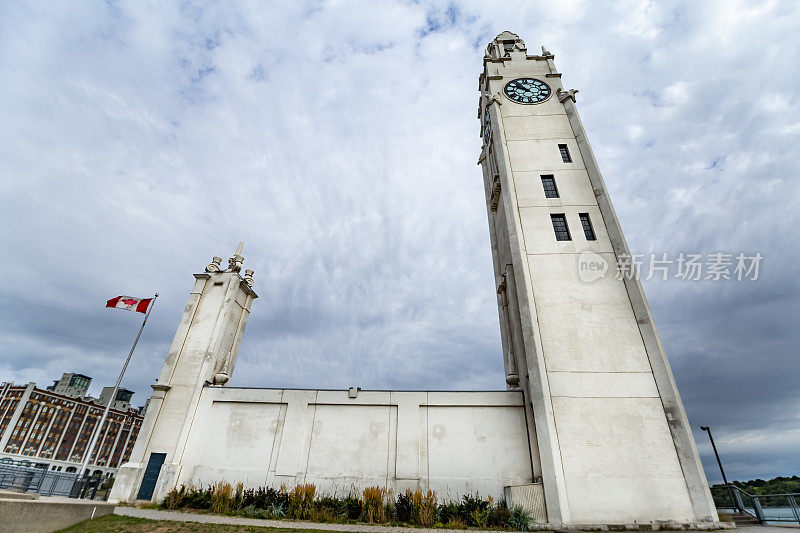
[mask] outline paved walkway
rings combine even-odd
[[[793,524],[784,524],[786,525],[774,526],[743,526],[737,527],[734,531],[742,533],[791,533],[791,530],[800,528],[800,526]]]
[[[366,533],[463,533],[464,530],[395,527],[374,525],[337,524],[302,522],[283,520],[254,519],[239,517],[188,513],[129,507],[117,507],[113,514],[155,520],[166,520],[215,524],[223,524],[305,530],[321,530]],[[499,533],[496,531],[468,530],[472,533]]]
[[[335,524],[302,522],[283,520],[254,519],[239,517],[189,513],[129,507],[117,507],[113,512],[118,515],[157,520],[166,520],[215,524],[223,524],[305,530],[320,530],[365,533],[463,533],[464,530],[395,527],[377,525],[355,524]],[[739,527],[732,531],[739,533],[789,533],[793,526],[761,526],[756,525]],[[497,531],[487,531],[470,529],[469,533],[497,533]],[[541,529],[548,530],[553,529],[546,525],[541,525]]]

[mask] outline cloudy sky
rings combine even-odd
[[[0,380],[46,385],[66,370],[94,376],[93,393],[114,380],[139,324],[139,315],[104,309],[108,297],[161,293],[124,383],[143,404],[165,356],[194,279],[214,254],[229,258],[239,240],[245,240],[246,267],[254,269],[258,293],[231,385],[271,387],[458,389],[501,389],[504,385],[489,239],[478,156],[477,81],[486,44],[503,29],[519,33],[534,54],[543,43],[554,53],[566,87],[579,89],[578,106],[630,246],[634,253],[762,253],[758,281],[646,281],[644,285],[693,426],[711,425],[732,479],[800,474],[800,336],[797,282],[800,134],[797,98],[800,79],[800,6],[795,2],[724,1],[714,2],[442,2],[180,2],[3,2],[0,6],[0,206],[5,220],[0,235],[6,283],[0,289]],[[704,434],[695,432],[710,482],[720,479]]]

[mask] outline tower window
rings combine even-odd
[[[587,240],[592,241],[596,240],[595,231],[594,233],[590,218],[588,213],[579,213],[581,223],[586,239]]]
[[[559,198],[559,194],[557,189],[553,175],[542,175],[541,178],[544,191],[546,198]]]
[[[558,146],[562,160],[565,163],[571,163],[572,161],[568,148],[566,144],[559,144]]]
[[[551,214],[551,219],[557,241],[567,241],[571,240],[571,237],[568,228],[565,215],[563,214]]]

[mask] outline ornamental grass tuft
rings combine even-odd
[[[424,492],[418,489],[409,493],[409,497],[411,504],[411,520],[412,524],[424,527],[431,527],[435,522],[437,506],[437,497],[435,491],[428,490]]]
[[[384,487],[374,486],[376,487],[368,487],[363,490],[362,499],[362,519],[369,523],[383,523],[387,521],[386,516],[386,510],[385,506],[388,494],[388,490]]]
[[[316,491],[316,485],[312,483],[310,484],[304,484],[296,485],[289,494],[289,516],[293,518],[302,519],[308,519],[311,515],[311,513],[314,508],[314,499]]]
[[[222,514],[228,513],[231,509],[231,505],[233,502],[233,496],[234,490],[230,483],[219,481],[213,488],[211,496],[211,510],[213,513]]]
[[[510,511],[510,515],[507,522],[507,527],[520,531],[528,531],[530,528],[531,518],[527,511],[522,506],[516,505]]]

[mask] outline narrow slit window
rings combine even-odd
[[[571,238],[567,224],[565,214],[551,214],[551,219],[557,241],[567,241],[571,240]]]
[[[554,176],[552,175],[542,175],[541,178],[544,191],[546,198],[559,198],[559,194],[556,186]]]
[[[572,161],[568,148],[566,144],[560,144],[558,145],[560,153],[560,154],[564,163],[571,163]]]
[[[579,215],[581,223],[586,239],[587,240],[592,241],[596,240],[596,236],[588,213],[580,213]]]

